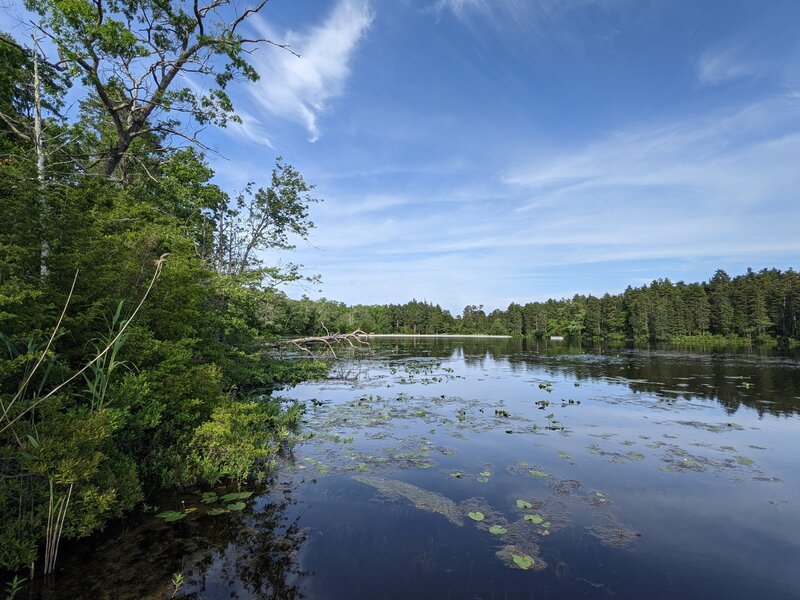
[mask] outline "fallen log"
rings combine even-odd
[[[323,346],[336,358],[337,356],[335,348],[369,348],[370,346],[367,333],[359,329],[346,333],[335,333],[319,336],[311,336],[286,340],[273,345],[278,347],[293,346],[313,356],[311,347],[318,346]]]

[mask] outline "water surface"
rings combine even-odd
[[[61,563],[56,597],[170,597],[170,575],[180,571],[185,580],[175,597],[352,599],[409,598],[683,598],[800,598],[800,466],[800,361],[772,354],[603,349],[588,350],[514,340],[376,340],[373,356],[338,363],[326,382],[305,384],[282,393],[307,405],[302,437],[265,489],[245,500],[246,508],[211,517],[208,510],[225,502],[203,504],[197,493],[165,498],[160,504],[196,506],[198,510],[175,524],[144,514],[87,546],[75,545]],[[82,578],[69,577],[81,565]]]

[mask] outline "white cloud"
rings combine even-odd
[[[743,77],[756,76],[765,68],[757,64],[750,59],[746,58],[745,53],[740,45],[731,45],[724,48],[715,48],[707,50],[698,60],[696,64],[696,74],[699,82],[704,85],[717,85],[723,82]]]
[[[448,0],[439,0],[427,9],[440,17],[445,13],[450,13],[463,23],[479,31],[484,31],[488,27],[508,33],[508,25],[520,28],[533,35],[551,38],[556,38],[566,42],[569,34],[555,26],[571,13],[585,9],[618,10],[627,0]],[[616,30],[606,31],[598,31],[599,38],[609,39],[618,34]]]
[[[325,295],[348,301],[386,302],[425,297],[457,311],[471,301],[499,307],[509,300],[528,301],[541,293],[541,274],[548,271],[570,273],[577,291],[587,291],[574,272],[617,272],[621,266],[655,260],[673,266],[701,261],[719,266],[727,261],[756,266],[800,254],[796,225],[800,214],[796,202],[800,174],[793,162],[800,153],[800,100],[776,96],[743,109],[658,124],[645,124],[601,137],[581,147],[550,152],[480,184],[483,174],[473,181],[466,172],[440,181],[431,193],[417,192],[410,181],[391,184],[381,196],[366,195],[348,211],[348,202],[315,212],[314,248],[299,250],[298,261],[323,274]],[[607,291],[609,284],[599,283],[598,291]]]
[[[301,124],[307,129],[311,142],[316,141],[320,134],[318,123],[319,115],[325,111],[331,99],[342,94],[350,71],[350,63],[358,44],[370,27],[373,17],[368,3],[364,0],[341,0],[323,23],[305,32],[276,32],[262,20],[256,22],[255,27],[266,37],[288,43],[294,51],[300,54],[300,58],[286,51],[277,50],[273,47],[261,47],[252,57],[254,65],[261,77],[260,81],[248,89],[255,104],[273,115]]]

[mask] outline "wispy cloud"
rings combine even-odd
[[[614,10],[625,4],[625,0],[506,0],[499,2],[495,0],[439,0],[427,9],[439,18],[446,14],[450,14],[466,25],[482,31],[488,28],[508,32],[508,24],[537,36],[557,37],[563,40],[567,37],[566,32],[553,27],[570,15],[587,9]],[[598,33],[601,38],[613,37],[619,32],[611,30]]]
[[[730,80],[757,75],[764,71],[764,65],[760,65],[747,57],[742,46],[738,44],[722,47],[712,48],[703,53],[697,61],[696,66],[696,74],[699,82],[704,85],[716,85]]]
[[[275,31],[262,19],[254,26],[266,37],[288,43],[301,57],[267,47],[259,50],[253,57],[254,66],[261,76],[259,83],[248,88],[252,99],[257,106],[276,116],[301,124],[307,129],[311,141],[316,141],[320,135],[318,118],[326,109],[331,99],[342,94],[350,71],[350,64],[358,44],[370,27],[373,16],[367,0],[341,0],[323,23],[305,32],[288,31],[284,32]]]
[[[320,210],[315,216],[319,226],[313,237],[314,249],[303,249],[298,259],[325,274],[325,293],[331,297],[381,302],[414,296],[435,300],[455,310],[469,301],[501,306],[509,300],[524,301],[534,298],[542,272],[605,272],[644,260],[674,266],[691,262],[753,264],[800,255],[794,199],[800,184],[800,174],[792,163],[800,151],[800,100],[774,97],[735,111],[719,112],[662,124],[644,124],[604,136],[583,146],[559,151],[496,174],[496,181],[475,184],[473,193],[463,194],[457,191],[465,182],[449,178],[450,192],[443,188],[424,195],[401,182],[378,197],[366,197],[349,210]],[[588,291],[580,281],[590,281],[591,275],[570,280],[576,291]],[[612,291],[600,280],[593,284],[599,291]],[[652,277],[664,276],[664,271],[654,270]]]

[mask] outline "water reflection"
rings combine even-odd
[[[306,538],[298,523],[300,516],[292,510],[296,503],[289,488],[281,490],[274,486],[260,496],[249,514],[231,512],[220,516],[193,513],[181,521],[166,523],[150,514],[137,516],[128,522],[91,539],[67,545],[62,554],[57,575],[44,589],[31,590],[31,598],[43,597],[51,600],[112,598],[118,600],[162,599],[171,597],[176,588],[172,582],[175,573],[181,573],[184,579],[176,598],[248,598],[292,600],[303,598],[297,581],[311,574],[298,567],[298,552]],[[197,493],[160,498],[161,506],[180,505],[181,499],[189,506],[200,506]]]
[[[625,385],[633,392],[654,394],[667,400],[699,398],[719,402],[732,415],[743,405],[757,410],[759,414],[790,415],[800,413],[800,364],[794,356],[767,349],[759,349],[757,355],[749,350],[711,350],[707,352],[690,351],[660,347],[643,349],[607,346],[584,346],[546,340],[465,338],[425,340],[425,344],[382,340],[372,344],[376,350],[397,359],[422,356],[431,357],[433,366],[439,366],[435,359],[462,359],[467,366],[474,369],[485,369],[488,361],[503,363],[514,372],[542,371],[555,378],[573,377],[578,381],[602,380]]]

